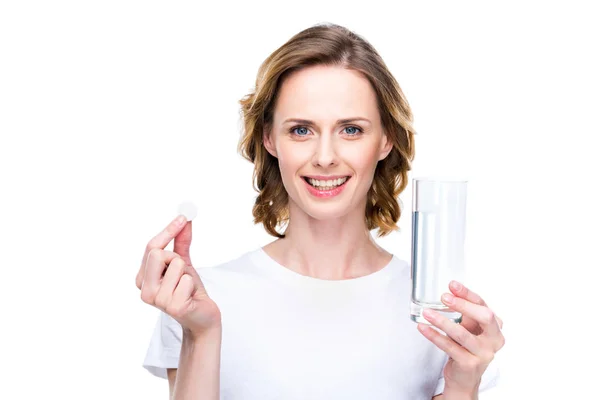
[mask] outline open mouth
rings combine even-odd
[[[319,180],[307,177],[302,178],[311,186],[316,189],[320,191],[327,191],[335,189],[342,186],[346,184],[346,182],[350,179],[350,175],[345,177],[339,178],[331,180]]]

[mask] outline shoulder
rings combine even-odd
[[[260,293],[264,292],[263,284],[259,284],[265,280],[261,277],[262,272],[259,264],[257,266],[256,253],[259,250],[251,250],[227,261],[212,266],[200,267],[195,267],[209,297],[214,300],[221,310],[224,319],[236,311],[240,304],[248,299],[256,298]]]
[[[411,268],[410,262],[403,258],[395,254],[393,254],[389,265],[399,273],[399,275],[406,277],[406,276],[410,277],[410,266]]]
[[[211,284],[214,282],[229,282],[233,280],[246,279],[248,276],[256,273],[256,254],[260,249],[253,249],[227,261],[211,266],[199,267],[195,269],[205,284]]]

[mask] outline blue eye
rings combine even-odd
[[[295,127],[291,129],[291,132],[295,133],[299,136],[307,136],[305,135],[309,132],[308,131],[306,127]]]
[[[358,134],[362,132],[363,131],[359,128],[355,126],[350,126],[345,128],[346,132],[347,134],[348,132],[351,136],[355,136]],[[354,131],[351,132],[346,130],[350,129]]]

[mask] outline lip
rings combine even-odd
[[[335,175],[327,176],[313,175],[309,175],[307,176],[303,176],[303,178],[306,178],[320,180],[331,180],[348,177],[350,176],[346,175]]]
[[[343,184],[333,189],[325,191],[324,190],[320,190],[314,187],[307,182],[303,177],[302,180],[306,186],[310,194],[316,197],[321,198],[330,198],[334,197],[338,195],[343,191],[347,184],[351,179],[351,175]],[[305,178],[310,178],[322,180],[327,180],[323,178],[333,179],[342,178],[348,176],[337,176],[337,178],[333,176],[329,177],[324,177],[318,178],[311,176]]]

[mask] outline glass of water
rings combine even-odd
[[[464,283],[465,267],[464,247],[465,241],[467,180],[432,178],[414,178],[413,182],[412,205],[413,214],[412,221],[411,265],[412,292],[410,310],[410,316],[413,321],[432,325],[421,315],[425,308],[433,309],[457,323],[461,322],[463,315],[448,308],[441,300],[442,293],[450,292],[449,283],[454,280]]]

